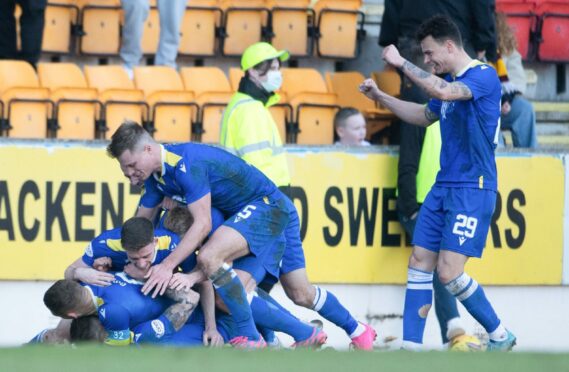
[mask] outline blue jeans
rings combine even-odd
[[[436,316],[440,326],[441,335],[443,343],[449,342],[447,335],[447,325],[449,320],[460,316],[458,311],[456,299],[445,287],[439,280],[437,272],[435,270],[433,278],[434,303]],[[417,219],[410,219],[399,214],[399,219],[406,233],[411,237],[413,236]]]
[[[509,130],[512,132],[512,139],[514,147],[536,148],[537,146],[536,121],[535,112],[531,103],[521,95],[516,95],[511,103],[511,111],[506,115],[501,115],[501,128]],[[504,141],[502,137],[500,141]]]

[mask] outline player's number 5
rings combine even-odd
[[[476,217],[469,217],[462,214],[456,215],[456,221],[453,228],[453,233],[459,236],[463,236],[467,238],[473,238],[474,236],[478,221]]]
[[[252,213],[252,211],[257,209],[258,208],[254,205],[247,205],[241,212],[236,215],[242,219],[247,219]]]

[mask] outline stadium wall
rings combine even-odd
[[[0,293],[2,299],[0,345],[13,345],[25,342],[39,330],[55,323],[41,302],[43,293],[53,280],[60,278],[66,266],[81,255],[88,241],[102,230],[119,224],[134,213],[139,193],[126,183],[115,161],[105,156],[104,143],[14,141],[6,140],[0,143]],[[293,197],[302,219],[301,232],[303,236],[310,279],[335,292],[360,319],[366,319],[379,327],[381,337],[400,337],[406,266],[410,248],[397,220],[395,209],[397,151],[389,147],[357,149],[290,146],[287,150],[292,175]],[[506,324],[519,334],[521,349],[569,349],[569,345],[562,336],[569,330],[562,317],[569,309],[568,285],[569,263],[567,259],[569,218],[567,154],[547,152],[516,152],[498,152],[499,196],[483,262],[475,259],[468,266],[468,271],[482,283],[489,285],[488,292]],[[326,325],[332,347],[345,347],[349,340],[331,325]],[[426,335],[428,345],[439,345],[435,321],[431,315]],[[471,332],[481,332],[471,318],[466,317]],[[310,312],[294,310],[308,321],[313,316]],[[278,288],[277,297],[285,297]],[[397,340],[383,346],[397,345]]]

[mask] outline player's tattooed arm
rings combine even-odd
[[[183,290],[176,290],[168,288],[165,295],[176,302],[165,310],[164,315],[171,323],[174,329],[177,331],[184,325],[193,311],[196,307],[199,301],[199,294],[192,290],[187,291]]]
[[[468,100],[472,98],[472,92],[463,82],[454,82],[450,83],[418,67],[412,63],[406,60],[401,67],[402,71],[416,84],[427,92],[429,96],[442,100],[450,101],[453,100]]]
[[[424,113],[425,117],[429,123],[432,123],[438,120],[439,120],[439,116],[434,112],[430,110],[428,106],[425,106],[425,108]]]

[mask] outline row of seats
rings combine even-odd
[[[0,61],[0,102],[2,135],[16,138],[107,139],[124,120],[132,120],[144,124],[157,140],[164,142],[199,141],[213,143],[219,142],[220,125],[224,109],[238,85],[243,72],[236,68],[230,70],[230,80],[218,67],[185,67],[179,73],[170,67],[158,66],[136,67],[133,81],[121,66],[85,66],[83,72],[77,65],[70,63],[39,63],[37,75],[31,65],[21,61]],[[376,131],[388,125],[393,116],[388,110],[378,107],[358,92],[358,86],[365,78],[358,72],[326,73],[326,81],[317,70],[305,68],[284,68],[280,104],[270,108],[282,137],[287,143],[310,144],[332,144],[334,135],[333,118],[340,106],[355,106],[369,119],[372,131]],[[375,74],[381,88],[396,95],[400,84],[396,71],[388,70]]]
[[[248,45],[263,40],[272,42],[275,47],[288,50],[293,57],[308,57],[315,53],[322,58],[347,59],[357,57],[359,51],[358,42],[365,34],[363,29],[364,13],[360,11],[362,0],[320,0],[310,7],[311,0],[188,0],[180,32],[181,36],[179,55],[198,57],[211,57],[219,53],[225,56],[240,56]],[[49,0],[46,10],[44,35],[42,49],[45,53],[66,54],[77,52],[83,55],[106,56],[118,55],[121,41],[120,31],[122,14],[119,0]],[[142,45],[144,54],[151,55],[156,53],[160,27],[156,0],[151,0],[151,11],[145,24]]]
[[[518,49],[524,60],[531,60],[536,59],[540,61],[555,62],[569,62],[569,2],[565,0],[497,0],[496,5],[497,10],[506,14],[509,24],[514,31],[518,44]]]

